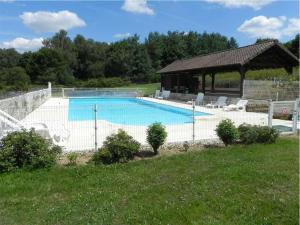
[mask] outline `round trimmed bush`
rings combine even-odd
[[[240,134],[240,139],[241,143],[245,144],[260,143],[274,143],[278,137],[279,135],[278,131],[276,129],[267,127],[268,126],[255,126],[247,124],[241,124],[238,129]]]
[[[243,124],[239,126],[238,129],[240,137],[240,142],[244,144],[249,144],[256,143],[258,138],[258,133],[256,127],[252,126],[248,124]]]
[[[167,133],[164,126],[160,123],[157,122],[150,125],[147,130],[147,141],[152,147],[155,154],[157,154],[160,146],[163,145],[167,137]]]
[[[140,143],[133,139],[133,137],[129,135],[123,130],[119,129],[117,133],[107,137],[103,144],[103,147],[101,148],[93,155],[92,160],[95,164],[102,164],[121,163],[129,161],[129,160],[134,158],[134,156],[138,151],[140,147]]]
[[[274,143],[277,139],[279,135],[278,131],[276,129],[265,126],[260,126],[262,127],[256,127],[256,130],[258,134],[257,137],[257,143]]]
[[[223,142],[226,146],[234,143],[239,137],[238,129],[235,127],[233,122],[229,119],[224,119],[226,120],[222,120],[217,126],[217,127],[216,131],[218,136]]]
[[[0,145],[0,172],[6,172],[15,170],[19,168],[25,168],[34,169],[48,167],[55,165],[58,156],[62,151],[59,146],[53,145],[51,141],[45,139],[39,135],[33,130],[27,131],[23,130],[19,131],[10,133],[1,140]]]

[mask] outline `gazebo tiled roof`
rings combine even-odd
[[[221,71],[227,68],[234,68],[247,67],[255,69],[283,67],[285,64],[295,66],[299,64],[298,58],[282,45],[276,41],[269,41],[256,44],[229,50],[222,51],[209,54],[181,60],[177,60],[157,72],[163,74],[169,74],[178,72],[193,71]]]

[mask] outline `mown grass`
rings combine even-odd
[[[144,97],[145,96],[148,96],[154,94],[155,92],[155,90],[159,90],[160,88],[160,83],[149,83],[145,84],[131,84],[125,87],[132,88],[136,88],[143,92]]]
[[[298,211],[299,207],[298,184],[299,179],[298,166],[298,140],[294,138],[282,138],[276,144],[264,145],[236,146],[223,149],[189,153],[146,160],[137,161],[126,164],[107,166],[92,166],[60,167],[29,172],[25,171],[0,175],[0,224],[6,224],[203,224],[207,225],[214,224],[226,225],[243,224],[279,224],[298,224]]]

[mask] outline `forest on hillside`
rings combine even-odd
[[[43,47],[35,52],[29,52],[19,53],[14,49],[0,49],[0,90],[26,90],[32,85],[42,85],[50,81],[56,85],[94,87],[110,87],[121,86],[130,83],[142,83],[159,82],[159,77],[155,72],[175,60],[238,47],[237,41],[233,37],[229,38],[218,33],[178,32],[169,32],[165,34],[154,32],[149,33],[148,37],[142,41],[137,35],[112,43],[99,42],[92,39],[88,39],[81,35],[77,35],[75,38],[71,39],[65,30],[61,30],[53,36],[43,41]],[[299,57],[299,34],[293,40],[283,44],[292,52]],[[257,42],[264,41],[263,39],[258,39]]]

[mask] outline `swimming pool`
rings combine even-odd
[[[132,125],[148,125],[155,122],[160,122],[165,125],[179,124],[192,123],[192,110],[185,109],[176,107],[135,98],[70,98],[69,100],[68,121],[75,121],[94,120],[95,116],[93,109],[96,104],[97,106],[97,119],[104,120],[117,124]],[[195,116],[206,116],[211,114],[200,112],[195,112]]]

